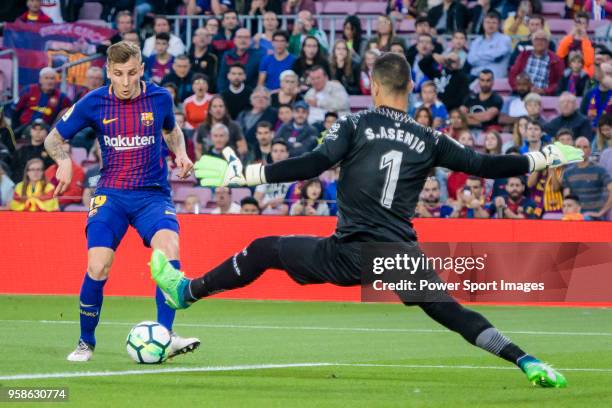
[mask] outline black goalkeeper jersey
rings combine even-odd
[[[490,178],[524,174],[528,171],[529,161],[526,157],[483,155],[463,146],[444,134],[418,124],[404,112],[386,107],[381,107],[345,116],[340,119],[330,128],[322,143],[311,153],[266,167],[267,182],[279,182],[314,177],[334,164],[339,163],[341,167],[337,188],[338,221],[335,235],[342,240],[396,242],[417,240],[411,222],[419,196],[426,178],[432,168],[437,166]]]

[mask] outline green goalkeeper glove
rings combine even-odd
[[[226,147],[222,152],[224,159],[208,155],[204,155],[194,165],[195,174],[196,178],[200,179],[200,185],[206,187],[230,186],[229,187],[243,186],[247,185],[252,186],[266,183],[262,164],[256,164],[247,166],[246,171],[246,178],[244,174],[243,164],[235,153],[232,148]]]
[[[584,154],[582,150],[572,146],[561,144],[559,141],[544,147],[541,152],[530,152],[526,154],[530,161],[530,172],[539,171],[548,168],[554,168],[583,161]]]

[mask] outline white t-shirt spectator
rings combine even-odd
[[[240,214],[241,210],[241,209],[240,205],[234,202],[232,202],[229,209],[225,214]],[[211,211],[211,214],[214,214],[221,215],[221,210],[219,206]]]
[[[173,34],[170,34],[170,40],[169,44],[168,53],[175,57],[182,54],[186,54],[186,50],[185,46],[180,38]],[[155,42],[155,34],[145,40],[143,49],[142,53],[146,58],[153,54],[154,50]]]

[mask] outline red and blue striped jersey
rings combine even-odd
[[[111,86],[105,86],[90,92],[70,108],[56,125],[56,129],[64,139],[70,139],[83,128],[92,127],[96,132],[101,149],[102,157],[101,175],[97,187],[129,190],[155,188],[169,189],[167,167],[162,148],[163,139],[162,128],[170,132],[175,126],[172,97],[167,90],[154,84],[142,82],[142,93],[136,98],[129,100],[118,99],[114,94]]]

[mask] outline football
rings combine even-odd
[[[171,334],[166,328],[157,322],[149,321],[144,321],[134,326],[130,331],[126,340],[126,345],[127,351],[131,358],[138,363],[145,364],[155,364],[162,363],[167,357],[169,348],[171,341]]]

